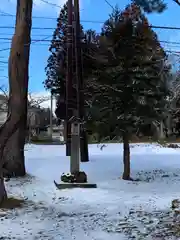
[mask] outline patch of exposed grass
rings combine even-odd
[[[167,144],[166,147],[171,148],[176,148],[174,149],[179,148],[180,148],[180,146],[177,144],[169,143],[171,144]]]
[[[17,208],[23,208],[24,205],[26,201],[23,199],[19,199],[12,197],[10,197],[8,198],[1,203],[0,208],[1,209],[9,210]]]

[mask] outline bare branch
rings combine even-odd
[[[6,92],[8,92],[6,88],[4,88],[6,87],[2,85],[1,87],[0,85],[0,92],[2,92],[4,96],[8,99],[8,93]]]
[[[38,107],[43,103],[49,100],[50,98],[50,96],[35,97],[31,95],[33,94],[29,93],[28,95],[29,103],[30,107]]]

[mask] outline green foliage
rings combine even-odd
[[[133,19],[131,12],[128,15],[127,12],[132,10],[132,6],[128,6],[124,12],[118,12],[117,7],[107,22],[105,22],[99,42],[99,50],[98,54],[102,57],[97,56],[97,61],[101,66],[95,71],[94,86],[94,97],[91,112],[91,120],[96,122],[97,131],[104,136],[116,136],[120,135],[125,131],[131,132],[136,131],[143,124],[150,123],[155,119],[163,119],[162,112],[165,106],[167,92],[165,78],[162,73],[167,74],[167,69],[165,63],[166,55],[159,43],[156,34],[149,28],[147,20],[139,9]],[[97,90],[97,84],[99,87]]]
[[[45,71],[46,71],[46,75],[47,77],[44,83],[46,89],[54,90],[62,94],[66,93],[65,92],[65,85],[66,65],[66,54],[67,50],[66,41],[67,18],[67,3],[66,3],[61,10],[59,16],[57,20],[57,26],[55,30],[54,31],[51,43],[49,50],[51,54],[48,59],[47,65]]]
[[[61,95],[61,100],[66,99],[66,89],[65,82],[66,84],[67,62],[67,25],[68,21],[67,16],[67,2],[60,12],[59,16],[57,20],[57,25],[55,30],[53,36],[49,50],[51,54],[49,56],[46,69],[45,68],[47,78],[44,83],[46,89],[50,90],[59,95]],[[96,44],[97,43],[96,38],[96,32],[91,29],[84,31],[82,25],[81,27],[82,51],[83,71],[85,95],[86,100],[85,103],[87,104],[90,98],[91,94],[87,87],[87,83],[92,73],[92,69],[96,67],[94,63],[96,63],[92,57],[93,53],[97,47]],[[76,83],[76,76],[75,59],[73,59],[73,65],[74,63],[73,69],[74,73],[73,74],[73,82]],[[74,86],[73,96],[76,97],[76,90]],[[75,55],[75,48],[73,48],[74,53]],[[57,103],[58,106],[58,100]]]
[[[139,6],[141,6],[145,12],[149,13],[156,12],[161,13],[165,10],[167,6],[164,2],[163,0],[132,0],[132,2],[133,2]]]
[[[97,36],[96,32],[91,29],[87,31],[82,30],[82,53],[83,65],[84,89],[87,125],[86,127],[94,133],[98,133],[98,141],[107,136],[112,140],[117,136],[121,135],[123,131],[128,131],[134,133],[143,125],[150,124],[153,120],[162,120],[166,103],[166,97],[168,93],[166,81],[169,76],[170,67],[166,63],[166,55],[158,40],[157,36],[148,25],[148,22],[140,8],[133,4],[128,6],[122,13],[117,6],[103,26],[101,35]],[[51,54],[48,60],[46,71],[47,78],[45,81],[45,87],[60,93],[65,97],[65,79],[67,66],[66,59],[67,48],[66,43],[67,15],[67,4],[65,4],[60,13],[54,33],[50,49]],[[157,11],[160,12],[165,8],[165,5],[150,1],[135,1],[147,12]],[[74,78],[75,76],[75,67],[74,69]]]

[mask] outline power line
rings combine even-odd
[[[45,35],[45,38],[41,39],[32,39],[32,43],[35,42],[48,42],[48,43],[52,41],[52,39],[46,39],[51,37],[53,36]],[[162,40],[158,41],[161,43],[170,44],[180,45],[180,42],[168,41]],[[12,38],[0,37],[0,40],[7,40],[10,41],[12,40]],[[9,43],[7,42],[2,42],[0,41],[0,45],[2,43]],[[53,42],[57,42],[56,41],[58,42],[58,40],[53,40]]]
[[[180,30],[180,27],[170,26],[163,26],[149,25],[150,28],[159,29],[176,30]],[[95,20],[81,20],[81,22],[88,23],[98,23],[96,24],[102,23],[102,24],[106,21],[99,20],[101,21]],[[54,17],[42,16],[33,16],[33,18],[41,19],[45,19],[56,20],[58,19]],[[0,14],[0,17],[16,17],[15,15],[4,12],[0,10],[1,13],[4,13],[2,14]],[[55,28],[50,28],[36,27],[31,29],[45,29],[50,30],[48,29],[53,29]],[[0,26],[0,28],[10,28],[14,29],[14,27],[12,26]],[[59,6],[53,3],[47,3],[49,4]],[[46,2],[48,1],[42,0],[40,1]],[[107,2],[109,1],[103,0]],[[113,7],[112,4],[111,7]]]
[[[49,2],[45,0],[39,0],[44,3],[45,3],[54,7],[62,8],[63,7],[59,5],[54,3]]]
[[[7,51],[11,49],[9,48],[2,48],[4,49],[0,49],[0,52],[5,51]]]
[[[168,26],[161,26],[153,25],[149,25],[150,28],[156,29],[160,29],[173,30],[180,30],[180,27]],[[32,29],[37,30],[54,30],[54,27],[32,27]],[[12,26],[0,26],[0,29],[13,29],[16,27]],[[93,23],[93,21],[88,20],[85,20],[87,21],[83,21],[86,22]],[[94,21],[95,22],[96,22],[98,21]]]
[[[52,3],[46,0],[40,0],[41,2],[52,6],[55,7],[61,8],[63,7],[57,4],[53,3]],[[15,16],[11,14],[3,11],[1,9],[0,11],[1,13],[5,15],[13,16]]]
[[[53,20],[57,20],[57,16],[55,19],[55,17],[43,16],[32,16],[32,18],[37,19],[42,19]],[[6,13],[8,14],[2,13],[4,14],[0,14],[0,17],[14,17],[15,19],[16,15],[10,14]]]
[[[41,46],[51,46],[47,43],[41,43],[40,40],[38,44],[38,42],[30,42],[32,43],[30,44],[34,45],[34,43],[36,43],[36,45]],[[0,41],[0,45],[3,44],[11,44],[11,41]]]
[[[170,26],[163,26],[149,25],[150,28],[157,29],[175,30],[180,30],[180,27]],[[81,20],[82,23],[95,23],[99,24],[102,23],[102,25],[105,21],[89,20]],[[32,29],[37,30],[54,30],[54,28],[52,27],[32,27]],[[40,19],[45,19],[56,20],[58,19],[53,17],[39,16],[33,16],[33,18]],[[0,26],[0,29],[14,29],[14,27],[12,26]],[[5,12],[2,16],[1,14],[0,17],[15,17],[15,15],[12,15],[7,13],[7,15],[5,15]],[[43,1],[45,0],[40,0]],[[54,5],[53,2],[52,4]]]
[[[112,4],[110,3],[108,2],[110,1],[104,0],[110,7],[114,10],[114,8]]]
[[[46,39],[51,37],[53,36],[46,36],[45,38],[41,39],[33,39],[31,40],[32,44],[34,42],[51,42],[51,40]],[[0,36],[0,40],[7,40],[11,41],[12,39],[13,38],[9,38],[3,37],[1,38]]]
[[[58,17],[43,16],[32,16],[32,18],[37,19],[42,19],[53,20],[57,20]],[[0,17],[14,17],[15,19],[16,15],[4,12],[0,10]],[[99,21],[93,20],[81,20],[81,22],[94,23],[98,23],[96,24],[100,23],[104,23],[106,21],[100,20]]]
[[[45,40],[51,36],[48,36],[42,39],[33,40],[30,42],[26,44],[23,45],[26,46],[40,42]],[[11,46],[10,48],[6,48],[0,49],[0,52],[5,51],[7,51],[11,49]]]
[[[180,50],[178,51],[166,49],[165,48],[165,52],[168,53],[175,55],[180,56]],[[37,47],[41,46],[45,46],[49,47],[51,45],[47,44],[44,44],[40,42],[39,43],[37,42],[33,42],[37,44],[34,45],[32,42],[32,46],[39,46]],[[12,48],[2,48],[4,49],[0,49],[0,52],[9,50]],[[0,43],[1,45],[1,41]]]
[[[16,15],[15,14],[11,14],[7,12],[5,12],[0,9],[0,17],[11,17],[16,18]],[[54,17],[44,16],[32,16],[32,18],[43,19],[56,20],[58,19]]]
[[[31,46],[50,46],[50,44],[46,43],[37,43],[34,45],[35,44],[31,44]],[[0,45],[3,44],[11,44],[11,41],[3,41],[1,42],[0,40]]]
[[[64,5],[61,5],[61,6],[57,4],[49,2],[50,1],[44,0],[40,0],[41,2],[52,6],[54,7],[63,8]],[[0,16],[8,17],[6,16],[16,17],[16,15],[11,14],[4,11],[0,10],[0,14],[1,13],[3,14],[1,15]],[[32,18],[41,18],[46,19],[44,18],[49,19],[58,19],[54,17],[40,17],[36,16]]]
[[[37,30],[54,30],[54,28],[52,27],[32,27],[32,29]],[[15,27],[13,26],[0,26],[0,29],[15,29]]]
[[[167,44],[178,45],[179,47],[180,43],[180,42],[173,41],[169,41],[161,40],[158,42]],[[41,38],[42,37],[48,37],[48,36],[47,34],[32,34],[31,38],[32,36],[32,38],[35,37]],[[10,40],[8,41],[0,41],[0,44],[10,43],[9,41],[13,40],[10,38],[6,39],[8,38],[2,37],[4,38],[0,38],[0,40]],[[2,32],[2,34],[0,31],[0,36],[11,36],[14,34],[12,33],[6,33]],[[53,40],[46,40],[47,42],[51,42]],[[43,45],[47,45],[45,44],[40,44]],[[53,37],[51,36],[49,36],[49,37]],[[172,46],[175,47],[177,46]]]
[[[175,44],[180,45],[180,42],[169,41],[165,41],[163,40],[158,42],[162,43],[173,44]]]
[[[48,34],[36,34],[32,33],[31,36],[31,37],[35,36],[33,37],[47,37]],[[12,33],[0,32],[0,36],[11,36],[15,33]]]

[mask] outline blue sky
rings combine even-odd
[[[29,91],[39,94],[45,91],[42,83],[45,79],[45,73],[44,69],[47,63],[47,59],[49,55],[48,48],[49,42],[44,42],[40,43],[32,43],[31,48],[29,75],[30,75]],[[53,29],[51,30],[32,30],[32,39],[42,39],[49,36],[49,41],[51,38],[53,30],[56,26],[56,18],[60,8],[43,3],[41,0],[36,0],[34,5],[33,12],[33,16],[39,16],[51,17],[55,19],[41,19],[33,18],[33,27],[48,27]],[[106,20],[112,9],[104,0],[81,0],[81,19],[84,20],[102,21]],[[153,14],[148,17],[151,24],[155,25],[166,26],[173,26],[180,27],[178,24],[179,22],[178,20],[180,12],[180,7],[171,0],[167,0],[168,2],[168,9],[162,14]],[[9,16],[5,17],[0,15],[0,38],[7,38],[5,39],[0,39],[0,61],[7,61],[9,52],[8,50],[2,52],[1,50],[10,46],[10,39],[13,33],[13,29],[7,29],[2,27],[10,26],[14,26],[15,18]],[[157,30],[160,40],[171,41],[180,41],[180,31],[174,30]],[[0,10],[10,14],[15,14],[16,7],[15,0],[1,0],[0,6]],[[7,64],[0,63],[0,82],[6,85],[7,81]],[[86,23],[82,22],[85,28],[92,28],[99,32],[102,25],[101,23]],[[128,0],[109,0],[109,3],[114,6],[119,2],[119,7],[123,9],[129,2]],[[166,48],[175,50],[176,51],[180,50],[180,45],[174,45],[165,44]],[[61,6],[64,0],[49,0],[50,3],[59,4],[57,5]]]

